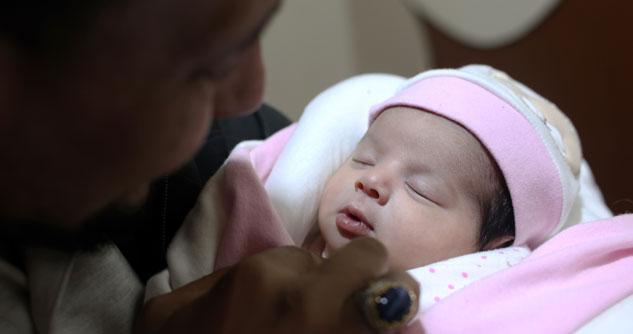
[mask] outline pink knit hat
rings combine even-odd
[[[390,107],[404,106],[427,110],[452,120],[471,132],[489,151],[499,166],[509,190],[515,215],[516,235],[514,245],[535,248],[560,229],[567,219],[578,191],[578,177],[582,158],[579,139],[573,126],[566,116],[553,104],[503,73],[488,66],[471,65],[457,69],[443,69],[424,72],[408,80],[394,96],[372,108],[370,122],[377,118],[381,112]]]

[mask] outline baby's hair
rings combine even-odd
[[[478,197],[481,215],[481,223],[480,232],[477,245],[480,251],[490,249],[490,243],[500,238],[507,237],[512,237],[512,239],[495,247],[496,248],[506,247],[511,245],[515,236],[515,228],[514,213],[510,194],[502,173],[495,161],[487,151],[488,165],[485,181],[487,181],[483,190]]]
[[[482,219],[478,243],[479,250],[485,250],[493,240],[507,236],[515,237],[515,227],[514,214],[510,195],[505,182],[501,182],[501,188],[487,201],[480,202],[482,213]],[[497,246],[497,248],[505,247],[509,246],[513,243],[513,239],[503,244]]]

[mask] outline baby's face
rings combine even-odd
[[[328,251],[335,251],[357,236],[369,236],[379,239],[388,249],[392,266],[399,269],[408,269],[476,251],[481,217],[478,201],[477,189],[485,179],[485,163],[489,162],[484,148],[470,133],[458,125],[440,116],[410,108],[396,107],[384,111],[375,121],[350,157],[328,181],[321,201],[318,215],[320,228]]]

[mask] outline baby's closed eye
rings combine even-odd
[[[351,161],[356,164],[364,166],[374,166],[374,164],[372,160],[370,158],[366,157],[352,157]]]
[[[429,176],[428,178],[424,177],[423,180],[408,180],[405,182],[407,190],[411,194],[419,199],[421,198],[424,202],[429,203],[429,202],[441,208],[448,208],[453,201],[453,198],[450,191],[446,186],[445,181]]]

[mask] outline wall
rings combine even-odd
[[[429,67],[430,57],[425,45],[426,37],[421,31],[415,18],[398,1],[370,0],[293,0],[284,2],[282,9],[264,35],[262,42],[264,59],[268,72],[267,76],[265,100],[295,120],[299,117],[306,103],[322,90],[339,81],[358,73],[375,72],[386,72],[409,76]]]
[[[583,148],[583,155],[593,169],[596,180],[604,195],[607,204],[616,213],[633,212],[633,181],[630,174],[633,169],[633,138],[630,127],[633,122],[633,114],[630,101],[633,72],[633,49],[630,31],[630,14],[633,10],[633,1],[604,0],[599,2],[563,1],[543,23],[523,38],[512,44],[492,50],[480,50],[465,46],[433,27],[426,27],[432,43],[437,65],[441,67],[454,67],[469,63],[486,63],[503,70],[557,104],[573,122],[580,136]]]

